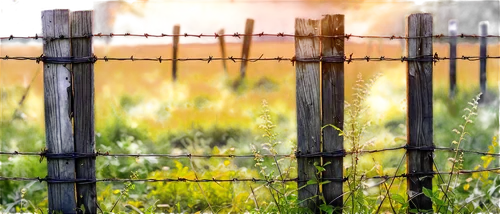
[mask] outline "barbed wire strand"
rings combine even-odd
[[[297,37],[302,38],[344,38],[348,41],[350,38],[371,39],[387,39],[391,40],[433,38],[439,39],[460,38],[500,38],[500,35],[485,35],[483,36],[475,34],[466,34],[462,33],[454,36],[439,34],[424,36],[413,36],[413,37],[398,35],[358,35],[354,34],[334,35],[316,35],[312,34],[306,35],[298,35],[281,32],[277,33],[265,33],[265,32],[250,34],[244,34],[236,32],[231,34],[220,34],[216,33],[210,34],[202,34],[204,33],[196,34],[189,33],[177,34],[155,34],[145,33],[141,34],[127,33],[99,33],[81,36],[68,37],[62,35],[54,37],[45,37],[42,35],[35,34],[35,36],[15,36],[13,35],[0,37],[0,40],[29,39],[37,40],[42,39],[46,40],[73,39],[90,38],[95,37],[99,38],[104,37],[129,37],[152,38],[175,37],[207,38],[231,37],[240,39],[247,36],[256,37],[289,37],[293,38]]]
[[[112,178],[90,179],[54,179],[46,177],[45,178],[37,177],[8,177],[0,176],[0,180],[27,181],[35,181],[53,183],[77,183],[82,184],[104,182],[193,182],[197,183],[206,182],[254,182],[275,183],[298,182],[305,182],[308,180],[299,180],[298,178],[280,179],[243,178],[238,178],[218,179],[214,178],[210,179],[193,179],[180,177],[176,178],[153,179],[153,178],[140,179]],[[405,178],[419,176],[429,176],[445,174],[468,174],[486,172],[500,172],[500,167],[472,170],[464,170],[441,172],[438,171],[424,172],[404,173],[392,176],[386,175],[382,175],[367,177],[363,176],[365,180],[374,179],[383,179],[387,180],[395,178]],[[342,178],[319,178],[323,181],[330,181],[345,182],[349,179],[346,177]]]
[[[399,57],[387,57],[383,56],[377,57],[368,56],[360,57],[353,57],[353,53],[348,56],[335,56],[325,57],[327,56],[308,58],[286,57],[279,56],[275,57],[266,57],[262,54],[260,57],[254,58],[244,58],[229,56],[231,57],[217,57],[209,56],[205,58],[162,58],[161,56],[157,57],[137,57],[133,56],[127,57],[107,57],[109,56],[99,57],[98,56],[77,58],[73,57],[49,57],[41,55],[37,57],[31,56],[8,56],[10,55],[0,56],[0,60],[18,60],[22,61],[26,60],[30,61],[59,64],[63,64],[94,63],[100,61],[108,62],[111,61],[152,61],[161,63],[167,61],[200,61],[209,63],[213,61],[228,61],[237,62],[246,61],[250,62],[267,61],[275,61],[279,62],[283,61],[287,61],[293,64],[296,62],[346,62],[349,64],[356,61],[375,62],[386,61],[409,62],[415,61],[418,62],[431,62],[436,63],[441,61],[452,60],[478,61],[482,59],[500,59],[500,56],[464,56],[451,58],[449,57],[440,57],[437,52],[433,55],[412,57],[403,56]]]
[[[40,156],[41,158],[64,159],[89,158],[100,157],[131,157],[136,158],[151,157],[174,158],[244,158],[267,157],[297,158],[320,157],[342,157],[347,155],[376,153],[388,151],[401,150],[413,150],[428,151],[439,150],[451,152],[459,152],[476,154],[480,155],[500,157],[499,153],[486,152],[445,147],[411,147],[407,145],[389,148],[368,150],[354,151],[339,150],[331,152],[323,152],[303,154],[299,152],[292,154],[244,154],[240,155],[230,154],[193,154],[189,153],[183,154],[129,154],[104,152],[86,153],[64,153],[54,154],[50,153],[45,149],[40,152],[27,152],[11,151],[13,152],[0,151],[0,155],[21,156]]]

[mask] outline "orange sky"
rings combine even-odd
[[[256,22],[254,32],[263,32],[276,33],[281,32],[294,33],[294,18],[307,18],[320,19],[322,15],[340,13],[346,15],[346,33],[359,34],[381,34],[385,35],[400,34],[398,27],[403,23],[404,15],[417,5],[412,1],[352,1],[348,4],[340,0],[316,1],[251,0],[241,1],[192,0],[188,1],[149,1],[145,3],[141,1],[124,2],[120,4],[129,10],[120,11],[112,10],[112,16],[134,16],[133,9],[145,16],[136,18],[146,26],[144,32],[127,25],[123,25],[114,29],[115,32],[143,32],[154,33],[171,32],[173,24],[181,24],[182,32],[195,33],[206,33],[210,34],[216,32],[219,28],[224,27],[227,33],[242,32],[246,18],[254,18]],[[369,25],[378,21],[379,27],[369,30]],[[184,39],[183,42],[189,42],[190,39]],[[110,21],[115,23],[117,20]]]
[[[255,20],[254,32],[265,32],[274,33],[283,32],[294,34],[294,18],[310,18],[319,19],[325,14],[343,13],[346,17],[346,32],[354,34],[384,34],[388,35],[404,33],[404,19],[406,12],[416,5],[411,1],[404,3],[375,3],[364,1],[347,2],[337,1],[307,1],[291,0],[283,1],[211,0],[189,0],[185,1],[141,1],[113,7],[116,15],[106,27],[102,22],[96,27],[96,32],[124,32],[171,33],[172,25],[181,24],[181,33],[212,34],[223,28],[229,33],[242,32],[246,18],[251,18]],[[97,17],[111,17],[104,14],[102,7],[95,7]],[[181,42],[201,42],[196,38],[183,38]],[[118,5],[114,2],[100,5]],[[391,14],[392,19],[387,19],[387,14]],[[215,42],[213,38],[206,42]],[[379,21],[385,19],[385,24]]]

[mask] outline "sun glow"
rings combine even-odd
[[[295,18],[302,18],[321,19],[323,14],[346,14],[345,18],[346,24],[346,33],[361,34],[366,32],[368,24],[362,23],[352,23],[353,17],[348,14],[338,3],[327,2],[321,3],[317,2],[293,1],[280,2],[274,1],[233,2],[227,1],[153,1],[145,3],[135,1],[127,4],[129,8],[123,8],[122,4],[113,6],[110,10],[113,16],[131,16],[141,21],[144,25],[144,31],[123,27],[114,28],[114,32],[131,32],[156,34],[161,33],[171,33],[173,24],[181,24],[181,33],[206,34],[212,34],[216,32],[221,28],[225,28],[225,33],[243,32],[244,28],[245,19],[252,18],[256,21],[254,32],[279,33],[294,33],[294,22]],[[202,42],[217,42],[212,38],[188,38],[181,38],[181,43]],[[226,42],[234,42],[239,41],[235,38],[228,38]],[[156,42],[171,42],[168,40],[160,40],[152,39]],[[134,17],[138,10],[143,16]],[[141,4],[140,7],[135,7],[136,4]]]

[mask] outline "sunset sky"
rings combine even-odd
[[[138,19],[144,23],[145,28],[144,32],[152,33],[171,32],[173,24],[181,24],[182,28],[181,32],[196,33],[213,33],[223,26],[227,33],[242,32],[246,18],[251,18],[255,19],[255,28],[254,32],[263,32],[276,33],[280,32],[293,33],[294,29],[294,18],[309,18],[320,19],[322,15],[340,13],[346,14],[346,32],[355,33],[366,33],[368,24],[364,23],[352,24],[352,17],[347,15],[345,11],[342,9],[343,5],[340,1],[330,1],[326,3],[299,1],[275,2],[277,1],[247,1],[241,2],[219,1],[153,1],[146,4],[144,10],[144,17]],[[142,32],[139,30],[135,29],[127,25],[114,28],[114,32]],[[125,16],[133,16],[133,12],[117,12],[118,15]],[[140,2],[130,2],[130,6],[137,4],[143,4]],[[184,43],[190,41],[189,38],[183,39]]]
[[[135,0],[120,1],[74,0],[49,0],[45,1],[33,0],[0,0],[0,32],[0,36],[18,35],[23,36],[41,34],[41,27],[40,14],[42,10],[57,9],[82,10],[94,10],[94,33],[148,33],[153,34],[172,33],[172,27],[177,24],[181,24],[181,33],[204,34],[212,34],[220,29],[224,28],[226,33],[243,32],[245,20],[252,17],[255,21],[254,32],[279,33],[277,32],[294,33],[294,18],[321,18],[322,15],[340,13],[346,16],[346,33],[359,34],[374,34],[383,35],[404,34],[405,16],[417,12],[432,12],[428,3],[434,3],[438,2],[443,5],[451,5],[457,2],[480,2],[476,1],[401,0],[359,0],[351,1],[329,0],[311,0],[307,1],[295,0],[169,0],[162,1],[156,0],[143,1]],[[124,39],[116,38],[110,44],[145,43],[169,43],[171,40],[139,39]],[[216,42],[213,38],[200,39],[196,38],[182,38],[181,43],[205,43]],[[434,14],[443,18],[453,18],[455,9],[451,7]],[[483,11],[479,14],[487,14],[489,10]],[[497,13],[491,9],[490,13]],[[467,33],[477,33],[474,26],[474,32]]]

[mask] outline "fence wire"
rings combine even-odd
[[[214,182],[218,183],[233,182],[244,182],[265,183],[269,184],[276,183],[299,182],[306,182],[309,180],[299,180],[298,178],[276,179],[250,178],[240,178],[218,179],[214,178],[210,179],[184,178],[183,177],[173,178],[156,179],[148,178],[145,179],[119,178],[84,179],[57,179],[45,177],[46,178],[36,177],[6,177],[0,176],[0,181],[6,181],[10,180],[15,181],[35,181],[51,183],[72,183],[85,184],[103,182],[184,182],[201,183]],[[366,180],[373,179],[382,179],[386,181],[390,179],[403,178],[409,178],[419,176],[423,176],[463,174],[468,174],[486,172],[491,172],[500,173],[500,167],[493,168],[472,170],[460,170],[443,172],[439,171],[424,172],[404,173],[393,175],[362,176],[362,179]],[[344,177],[342,178],[317,178],[321,181],[342,182],[347,182],[349,177]]]
[[[455,36],[440,34],[425,36],[412,36],[414,37],[398,35],[358,35],[354,34],[334,35],[316,35],[312,34],[308,35],[298,35],[280,32],[278,33],[266,33],[264,32],[251,34],[247,34],[235,32],[231,34],[220,34],[216,33],[210,34],[202,34],[204,33],[196,34],[189,33],[179,34],[155,34],[145,33],[141,34],[125,33],[99,33],[81,36],[77,36],[69,37],[62,35],[54,37],[45,37],[41,35],[35,34],[35,36],[16,36],[12,35],[8,36],[0,37],[0,40],[30,39],[36,40],[41,39],[52,41],[62,39],[71,39],[92,38],[94,37],[99,38],[103,37],[107,38],[116,37],[128,37],[151,38],[176,37],[206,38],[210,38],[231,37],[240,39],[247,36],[256,37],[275,37],[282,38],[286,37],[293,38],[343,38],[347,40],[351,38],[370,39],[378,39],[401,40],[415,39],[432,38],[438,39],[461,38],[500,38],[500,35],[484,35],[484,36],[473,34],[466,34],[462,33]]]
[[[302,154],[300,151],[293,154],[243,154],[239,155],[233,154],[193,154],[189,153],[181,154],[131,154],[103,152],[85,153],[71,152],[73,153],[57,153],[59,154],[49,153],[47,149],[41,149],[41,152],[38,152],[0,151],[0,155],[21,156],[39,156],[41,161],[45,158],[56,159],[74,159],[85,158],[108,157],[117,157],[115,158],[123,157],[142,158],[147,157],[170,158],[190,158],[252,158],[261,157],[266,158],[270,157],[277,158],[301,158],[324,157],[344,157],[355,154],[367,154],[378,153],[388,151],[400,150],[417,151],[433,151],[438,150],[450,152],[457,152],[475,154],[479,155],[500,157],[500,153],[495,153],[478,151],[452,148],[448,147],[416,147],[405,145],[396,147],[379,149],[355,151],[342,150],[338,150],[330,152],[322,152]]]
[[[91,63],[95,63],[101,61],[107,62],[114,61],[149,61],[162,63],[168,61],[177,61],[181,62],[186,61],[200,61],[209,63],[213,61],[231,61],[235,63],[245,61],[249,62],[270,61],[274,61],[278,62],[287,61],[293,64],[296,62],[328,62],[332,63],[339,62],[346,62],[347,64],[358,61],[371,62],[389,61],[402,62],[431,62],[436,63],[442,61],[454,60],[475,61],[486,59],[500,59],[500,56],[472,56],[450,57],[441,57],[437,52],[433,55],[428,55],[412,57],[405,56],[397,57],[388,57],[384,56],[376,57],[370,56],[358,57],[354,57],[352,53],[348,56],[324,56],[308,58],[288,57],[276,56],[278,57],[266,57],[262,54],[258,58],[226,57],[217,57],[209,56],[205,58],[162,58],[162,56],[156,57],[137,57],[133,56],[127,57],[107,57],[109,56],[99,57],[95,56],[89,57],[49,57],[42,55],[37,57],[33,56],[1,56],[0,60],[34,61],[37,63],[68,64]]]

